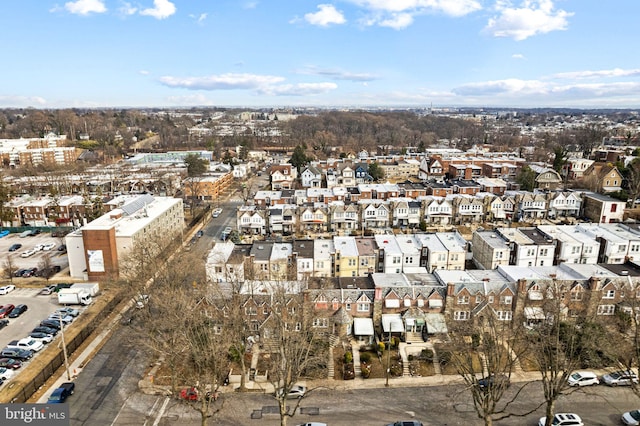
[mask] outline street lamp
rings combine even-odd
[[[387,365],[386,372],[385,387],[388,387],[389,385],[390,363],[390,359],[391,341],[391,328],[389,328],[389,335],[387,351]]]
[[[67,378],[70,382],[71,378],[69,368],[68,357],[64,335],[64,328],[62,318],[62,314],[63,313],[59,312],[58,317],[60,325],[61,335],[61,343],[63,351],[64,362],[67,376]]]

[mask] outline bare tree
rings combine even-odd
[[[3,274],[5,278],[10,280],[11,284],[13,281],[14,274],[17,268],[13,260],[10,255],[7,255],[4,262],[3,267]]]
[[[294,417],[299,407],[302,398],[297,399],[291,408],[287,398],[289,393],[293,388],[308,372],[314,365],[326,363],[326,345],[318,337],[313,327],[310,308],[304,309],[301,295],[292,287],[292,283],[284,282],[271,282],[265,285],[270,285],[270,315],[264,327],[266,336],[263,336],[263,342],[270,347],[267,370],[269,380],[276,390],[275,397],[278,403],[281,425],[286,426],[288,418]]]
[[[510,383],[510,378],[518,361],[523,346],[513,344],[516,337],[520,333],[514,333],[511,322],[498,320],[492,312],[485,316],[477,318],[478,323],[471,321],[452,330],[451,361],[471,392],[474,408],[478,416],[486,426],[491,426],[494,420],[499,420],[514,416],[524,416],[531,412],[517,414],[509,411],[510,405],[517,399],[524,386],[505,399]]]
[[[47,283],[53,274],[53,270],[54,264],[53,266],[52,258],[50,253],[46,253],[41,259],[38,263],[38,268],[42,275],[46,279]]]

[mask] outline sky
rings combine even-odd
[[[227,0],[81,0],[56,2],[48,0],[1,0],[0,23],[4,39],[0,53],[0,107],[67,108],[183,107],[198,106],[233,107],[485,107],[640,108],[640,58],[636,44],[640,38],[640,1],[634,0]]]

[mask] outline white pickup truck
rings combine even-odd
[[[30,350],[34,352],[37,352],[44,348],[44,344],[40,341],[29,337],[18,340],[11,341],[7,346],[9,348],[22,349],[26,350]]]

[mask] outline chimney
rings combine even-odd
[[[448,283],[447,286],[447,296],[450,297],[454,297],[455,295],[455,284],[453,283]]]

